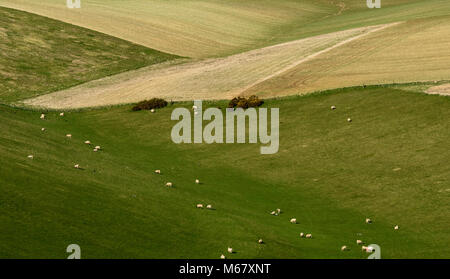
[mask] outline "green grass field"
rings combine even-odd
[[[368,88],[269,100],[265,106],[280,108],[280,152],[274,155],[259,155],[259,145],[245,144],[219,145],[177,145],[171,142],[170,131],[175,122],[169,121],[172,108],[180,106],[190,107],[189,103],[177,104],[155,112],[132,112],[128,106],[70,112],[61,118],[57,112],[48,112],[46,120],[39,119],[40,112],[1,106],[0,119],[0,209],[0,258],[64,258],[66,245],[76,243],[82,247],[82,258],[218,258],[231,245],[237,252],[228,258],[364,258],[368,256],[355,244],[356,239],[380,245],[383,258],[446,258],[450,257],[448,230],[449,224],[450,166],[444,163],[449,156],[448,141],[450,134],[450,102],[448,98],[385,88]],[[216,210],[195,209],[197,203],[212,204]],[[85,140],[102,146],[103,151],[95,153]],[[312,233],[314,239],[300,239],[299,232]],[[284,213],[273,217],[269,212],[280,207]],[[294,216],[300,223],[294,226],[288,222]],[[341,245],[348,245],[352,250],[340,252]],[[363,220],[368,217],[375,221],[368,226]],[[224,101],[207,105],[225,107]],[[165,187],[167,181],[175,183],[172,189]],[[265,245],[256,244],[259,238],[264,238]],[[162,175],[153,174],[155,169],[162,169]],[[197,177],[204,183],[199,185],[193,183]],[[77,163],[82,166],[83,171],[72,167]],[[338,106],[336,111],[329,110],[331,105]],[[352,117],[353,123],[347,123],[347,117]],[[393,228],[395,224],[401,227],[397,232]],[[64,137],[71,132],[72,140]],[[26,158],[33,153],[34,159]]]
[[[382,10],[368,10],[364,0],[335,1],[259,0],[195,1],[132,0],[126,1],[82,0],[82,9],[67,9],[63,0],[0,0],[0,5],[50,17],[0,7],[0,239],[0,258],[67,258],[66,247],[73,243],[80,245],[82,258],[219,258],[222,253],[229,258],[352,258],[363,259],[369,257],[356,243],[356,239],[381,246],[381,258],[450,258],[450,172],[448,143],[450,138],[450,101],[449,97],[420,93],[439,86],[448,90],[448,45],[450,2],[442,0],[406,0],[384,1]],[[248,78],[244,72],[269,74],[270,67],[281,73],[270,79],[258,91],[270,96],[286,87],[284,93],[297,94],[312,80],[319,86],[314,89],[350,86],[369,81],[375,85],[338,89],[306,95],[267,99],[263,107],[280,108],[280,149],[275,155],[260,155],[260,144],[174,144],[169,136],[175,121],[169,120],[173,109],[179,107],[192,108],[192,102],[178,102],[152,113],[148,111],[132,112],[130,104],[65,111],[65,116],[59,116],[60,111],[20,107],[19,101],[79,85],[93,91],[90,104],[98,105],[93,85],[98,80],[114,83],[112,75],[123,73],[116,87],[124,93],[123,103],[136,94],[161,91],[181,81],[171,94],[181,94],[183,88],[199,94],[215,92],[219,80],[225,88]],[[284,72],[276,64],[290,65],[299,58],[316,52],[301,54],[307,44],[292,45],[294,57],[283,51],[261,52],[257,48],[339,30],[405,20],[409,21],[341,46]],[[241,72],[225,63],[227,55],[255,49],[249,56],[257,62],[251,65],[245,55],[236,61],[249,68]],[[147,82],[154,76],[134,75],[149,70],[145,66],[163,70],[161,86],[149,87]],[[330,40],[313,41],[311,50],[319,51],[330,46]],[[208,101],[203,106],[226,108],[228,100]],[[182,70],[192,64],[202,63],[209,67],[194,68],[192,77]],[[214,210],[196,209],[198,203],[213,205]],[[402,83],[389,86],[377,85],[389,79]],[[312,233],[313,239],[299,238],[300,232]],[[378,43],[380,50],[365,56],[372,49],[372,43]],[[283,212],[278,217],[269,213],[279,207]],[[106,94],[101,97],[110,101],[118,95]],[[256,60],[262,53],[273,60]],[[325,78],[337,79],[338,83],[327,83]],[[232,247],[237,253],[227,254],[227,247]],[[169,181],[174,183],[173,189],[164,186]],[[297,218],[298,224],[290,224],[290,218]],[[365,218],[372,218],[373,224],[365,224]],[[185,79],[171,78],[175,72]],[[99,144],[102,151],[92,151]],[[345,244],[350,250],[340,251]]]
[[[111,75],[174,59],[176,56],[163,53],[119,39],[93,31],[28,13],[0,7],[0,103],[16,101],[67,88],[92,80]]]

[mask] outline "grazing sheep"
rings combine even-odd
[[[226,257],[222,254],[220,257],[220,259],[226,259]]]
[[[352,122],[352,119],[350,118],[347,119],[348,122]]]
[[[203,208],[203,204],[197,204],[196,207],[199,208]]]
[[[207,205],[206,208],[208,209],[212,209],[212,205]]]
[[[167,182],[166,185],[167,187],[171,187],[174,185],[170,182]]]
[[[200,184],[200,183],[199,179],[196,179],[195,182],[196,184]]]
[[[302,232],[300,234],[301,239],[302,238],[306,235]]]
[[[151,109],[150,112],[153,113],[155,112],[155,109]]]
[[[33,159],[35,157],[33,155],[29,155],[27,156],[29,159]]]
[[[102,148],[99,146],[95,146],[96,149],[99,150]]]
[[[296,218],[292,218],[290,221],[292,224],[296,224],[297,222]]]
[[[157,174],[161,174],[161,170],[155,170],[156,175]]]
[[[228,250],[227,248],[228,253],[233,253],[233,249],[229,247]]]
[[[368,224],[372,223],[372,220],[370,218],[366,218],[366,221],[364,221]]]
[[[263,240],[261,239],[259,239],[258,242],[259,244],[263,244]]]
[[[306,238],[312,238],[312,234],[306,234]]]
[[[70,134],[66,134],[67,139],[68,138],[71,138],[73,136]]]
[[[88,140],[87,140],[83,143],[90,145],[92,143]]]
[[[64,116],[64,112],[62,112],[58,115],[63,116]]]
[[[46,129],[45,128],[41,128],[41,131],[45,131]]]
[[[394,228],[394,230],[398,230],[399,228],[399,226],[397,224]]]
[[[357,245],[361,245],[363,242],[360,240],[356,240]]]
[[[96,148],[94,148],[94,152],[97,152],[99,150]]]
[[[45,119],[45,114],[41,114],[40,119]]]
[[[345,245],[341,247],[341,251],[346,251],[347,249],[347,245],[346,247]]]
[[[277,215],[275,211],[273,211],[269,214],[273,215]]]
[[[366,251],[367,250],[367,246],[362,246],[361,249],[362,247],[362,251]]]
[[[334,106],[331,106],[331,109],[334,110],[336,109],[336,106],[332,105]]]
[[[194,110],[197,110],[198,108],[198,107],[194,105],[195,106],[192,106],[193,111]]]
[[[80,165],[79,164],[75,164],[74,167],[74,168],[79,169],[80,167]]]
[[[276,210],[279,215],[281,213],[281,209],[278,209]]]

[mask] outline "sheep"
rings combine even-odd
[[[398,230],[399,228],[399,226],[397,224],[394,228],[394,230]]]
[[[350,118],[347,119],[348,122],[352,122],[352,119]]]
[[[153,113],[155,112],[155,109],[151,109],[150,112]]]
[[[361,249],[362,247],[362,251],[366,251],[367,250],[367,246],[362,246]]]
[[[45,114],[42,113],[40,117],[40,119],[45,119]]]
[[[312,234],[306,234],[306,238],[312,238]]]
[[[273,215],[277,215],[275,211],[273,211],[269,214]]]
[[[45,128],[41,128],[41,131],[45,131],[46,129]]]
[[[366,221],[364,221],[368,224],[372,223],[372,220],[370,218],[366,218]]]
[[[258,242],[259,244],[263,244],[263,240],[261,239],[259,239]]]
[[[233,253],[233,248],[228,247],[230,248],[227,249],[228,253]]]
[[[331,109],[334,110],[336,109],[336,106],[332,105],[334,106],[331,106]]]
[[[155,170],[156,175],[157,174],[161,174],[161,170]]]
[[[35,157],[33,155],[29,155],[27,156],[29,159],[33,159]]]
[[[290,221],[292,224],[296,224],[297,222],[296,218],[292,218]]]
[[[341,251],[346,251],[347,249],[347,245],[346,247],[345,245],[341,247]]]
[[[199,179],[196,179],[195,182],[196,184],[200,184],[200,183]]]
[[[80,167],[80,165],[79,164],[75,164],[74,167],[74,168],[79,169]]]
[[[64,117],[64,112],[62,112],[58,115],[62,117],[63,115]]]
[[[306,235],[302,232],[300,234],[301,239],[302,238]]]
[[[102,148],[99,146],[95,146],[96,149],[99,150]]]
[[[359,245],[363,243],[361,240],[356,240],[357,245]]]
[[[199,208],[203,208],[203,204],[197,204],[196,207]]]
[[[94,148],[93,151],[96,152],[99,150],[96,148]]]
[[[277,208],[279,209],[276,209],[277,213],[280,214],[281,213],[281,209]]]
[[[208,209],[212,209],[212,205],[207,205],[206,208]]]
[[[198,107],[194,105],[195,106],[192,106],[193,111],[194,110],[197,110],[198,108]]]
[[[220,259],[226,259],[226,257],[222,254],[220,257]]]
[[[70,134],[66,134],[67,139],[68,138],[71,138],[73,136]]]
[[[83,143],[90,145],[92,143],[88,140],[87,140]]]
[[[167,187],[171,187],[174,185],[170,182],[167,182],[166,185]]]

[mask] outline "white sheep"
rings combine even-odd
[[[75,164],[74,167],[74,168],[79,169],[80,167],[80,165],[79,164]]]
[[[198,107],[194,105],[195,106],[192,106],[193,111],[194,110],[197,110],[198,108]]]
[[[157,174],[161,174],[161,170],[155,170],[156,175]]]
[[[292,218],[290,221],[290,223],[295,224],[297,223],[297,219],[296,218]]]
[[[361,245],[363,242],[360,240],[356,240],[357,245]]]
[[[206,208],[208,209],[212,209],[212,205],[207,205]]]
[[[263,240],[261,239],[259,239],[258,242],[259,244],[263,244]]]
[[[167,182],[166,185],[167,187],[171,187],[174,185],[170,182]]]
[[[27,156],[29,159],[33,159],[35,157],[33,155],[29,155]]]
[[[40,119],[45,119],[45,114],[41,114]]]
[[[96,149],[99,150],[102,148],[99,146],[95,146]]]
[[[399,226],[397,224],[394,228],[394,230],[398,230],[399,228]]]
[[[46,129],[45,128],[41,128],[41,131],[45,131]]]
[[[364,221],[368,224],[372,223],[372,220],[370,218],[366,218],[366,221]]]
[[[276,215],[276,213],[277,212],[273,211],[269,214],[274,215]]]
[[[64,116],[64,112],[62,112],[58,115],[63,116]]]
[[[233,248],[228,247],[230,248],[227,249],[228,253],[233,253]]]
[[[345,245],[341,247],[341,251],[346,251],[347,249],[347,245],[346,247]]]
[[[306,234],[306,238],[312,238],[312,234]]]
[[[220,259],[226,259],[226,257],[222,254],[220,257]]]
[[[153,113],[155,112],[155,109],[151,109],[150,112]]]
[[[336,109],[336,106],[332,105],[334,106],[331,106],[331,109],[334,110]]]
[[[99,150],[95,148],[94,147],[93,151],[96,152]]]
[[[203,208],[203,204],[197,204],[196,207],[199,208]]]
[[[195,182],[196,184],[200,184],[200,183],[199,179],[196,179]]]
[[[350,118],[347,119],[348,122],[352,122],[352,119]]]
[[[277,208],[279,209],[276,209],[277,213],[280,214],[281,213],[281,209]]]
[[[88,140],[87,140],[83,143],[90,145],[92,143]]]
[[[67,139],[68,138],[71,138],[73,136],[70,134],[66,134]]]
[[[302,238],[306,235],[302,232],[300,234],[301,239]]]
[[[362,246],[361,249],[362,247],[362,251],[366,251],[367,250],[367,246]]]

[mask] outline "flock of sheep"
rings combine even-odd
[[[373,248],[362,245],[364,243],[363,241],[358,239],[356,242],[357,245],[361,245],[362,251],[369,253],[373,252]],[[308,233],[300,232],[300,238],[306,238],[311,239],[313,234]],[[278,208],[270,213],[272,215],[277,216],[281,214],[281,209]],[[345,251],[349,250],[349,246],[345,245],[341,247],[341,251]],[[297,224],[297,218],[291,218],[290,221],[291,224]],[[195,208],[201,209],[205,208],[203,204],[197,204]],[[233,248],[228,247],[227,251],[231,254],[234,253]],[[99,151],[101,148],[100,146],[96,146],[93,150],[95,152]],[[168,187],[173,187],[173,182],[167,182],[166,185]],[[213,209],[212,204],[206,205],[206,209]],[[368,224],[372,223],[371,219],[368,218],[364,221]],[[77,170],[81,168],[79,164],[75,164],[74,166]],[[91,142],[88,139],[84,143],[91,146]],[[200,179],[195,179],[195,184],[200,184]],[[259,239],[257,244],[264,244],[263,240]],[[157,174],[161,174],[161,170],[155,170],[154,172]],[[45,119],[45,114],[41,114],[40,119]],[[72,135],[71,134],[67,134],[66,137],[71,139]],[[226,256],[222,254],[220,257],[222,259],[226,259]],[[398,224],[393,228],[396,230],[400,229],[399,228]],[[336,110],[336,106],[331,106],[331,110]],[[28,155],[28,158],[32,159],[35,157],[32,155]],[[63,112],[59,114],[61,118],[65,115]],[[352,122],[352,118],[348,118],[347,121]],[[46,130],[45,128],[41,128],[42,132]],[[194,110],[196,109],[194,106]]]

